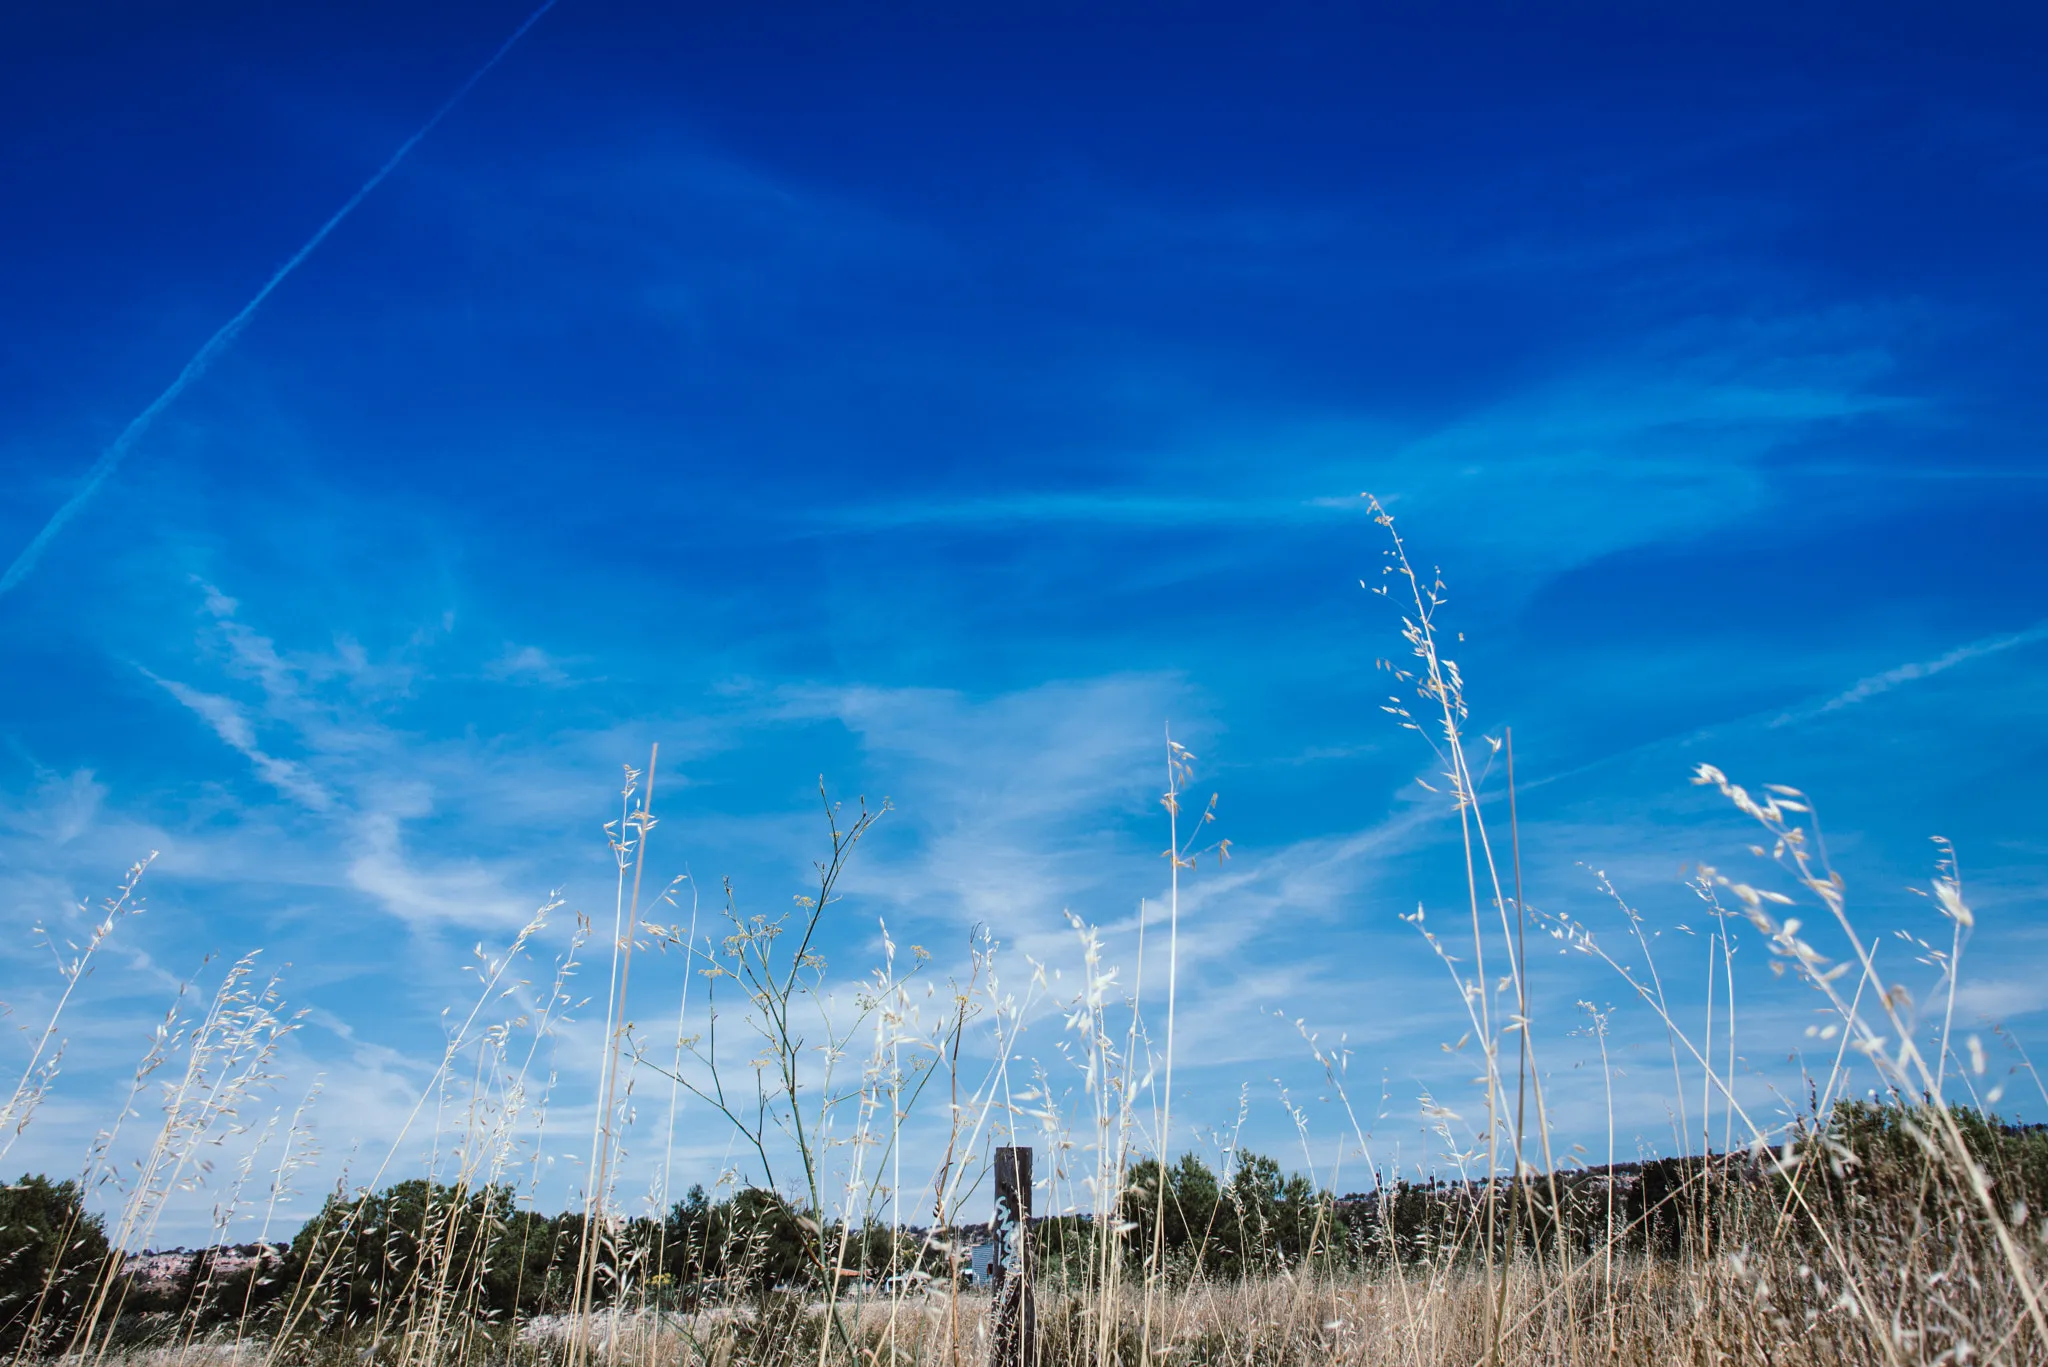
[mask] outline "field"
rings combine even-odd
[[[845,872],[881,811],[821,799],[827,832],[815,886],[780,920],[691,910],[678,885],[644,886],[658,759],[628,777],[612,827],[620,910],[510,1001],[551,905],[501,951],[479,954],[475,999],[452,1012],[439,1068],[413,1115],[437,1157],[425,1173],[373,1160],[289,1240],[264,1217],[260,1244],[148,1268],[133,1259],[257,1093],[280,1088],[275,1058],[296,1023],[251,957],[232,965],[209,1003],[167,1018],[134,1083],[164,1093],[160,1129],[140,1143],[111,1124],[73,1180],[27,1179],[4,1194],[4,1342],[19,1360],[292,1363],[984,1363],[1002,1341],[1043,1363],[2036,1363],[2047,1361],[2048,1134],[1995,1119],[1980,1040],[1954,1030],[1954,995],[1973,915],[1952,858],[1937,868],[1928,902],[1948,938],[1927,948],[1940,982],[1920,1003],[1882,976],[1800,792],[1746,788],[1708,765],[1693,776],[1756,826],[1767,877],[1700,869],[1695,879],[1731,1002],[1737,940],[1771,960],[1826,1016],[1810,1033],[1834,1059],[1792,1121],[1754,1116],[1738,1100],[1733,1043],[1671,1012],[1639,917],[1627,962],[1585,927],[1520,904],[1511,737],[1469,736],[1464,683],[1438,636],[1443,587],[1413,568],[1388,516],[1379,513],[1405,646],[1387,712],[1423,744],[1466,856],[1455,932],[1416,917],[1467,1010],[1484,1093],[1461,1172],[1403,1182],[1380,1166],[1342,1055],[1304,1032],[1350,1122],[1366,1189],[1332,1192],[1235,1148],[1221,1170],[1153,1146],[1173,1125],[1180,880],[1228,852],[1190,792],[1193,758],[1169,742],[1163,809],[1171,881],[1150,934],[1167,937],[1166,982],[1123,981],[1078,918],[1086,981],[1033,996],[998,987],[992,945],[963,977],[929,993],[920,952],[890,953],[863,981],[829,976],[815,946]],[[1649,1164],[1557,1152],[1545,1089],[1545,1049],[1565,1030],[1590,1029],[1605,1059],[1610,1019],[1532,1020],[1521,973],[1535,935],[1605,966],[1700,1086],[1672,1102],[1699,1146]],[[581,1204],[551,1217],[533,1208],[533,1131],[557,1083],[535,1060],[572,1010],[571,980],[584,966],[607,977],[589,1008],[603,1019],[600,1055],[582,1061],[599,1095]],[[659,1197],[620,1189],[626,1130],[685,1101],[724,1127],[764,1181]],[[1008,1240],[1005,1287],[969,1286],[995,1143],[1035,1145],[1059,1209]],[[18,1136],[53,1085],[71,993],[137,903],[147,867],[138,864],[66,967],[64,997],[40,1028],[0,1129]],[[275,1208],[309,1151],[297,1119],[212,1182],[229,1226]],[[1055,1114],[1015,1048],[1027,1015],[1057,1008],[1084,1105]],[[656,950],[690,956],[701,1000],[635,999],[633,959]],[[1484,787],[1473,751],[1504,759],[1505,786]],[[1018,1335],[1017,1287],[1029,1280],[1036,1312]],[[674,1044],[635,1022],[674,1017]],[[1850,1093],[1851,1065],[1883,1086]]]

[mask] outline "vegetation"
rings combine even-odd
[[[80,1309],[110,1255],[102,1217],[87,1212],[79,1184],[73,1181],[52,1182],[42,1175],[24,1175],[19,1182],[0,1188],[0,1348],[10,1353],[33,1352],[61,1339],[75,1323]]]
[[[0,1323],[15,1359],[165,1354],[190,1362],[583,1367],[598,1356],[664,1365],[957,1363],[987,1360],[990,1299],[965,1283],[991,1147],[1034,1144],[1052,1213],[1029,1234],[1040,1353],[1051,1364],[1589,1363],[2033,1363],[2048,1360],[2048,1132],[2001,1121],[1975,1092],[1983,1049],[1951,1031],[1961,959],[1974,921],[1952,856],[1931,882],[1935,1011],[1880,975],[1802,794],[1776,786],[1757,796],[1708,765],[1693,776],[1763,833],[1761,874],[1699,870],[1710,1001],[1731,1003],[1699,1029],[1673,1012],[1643,919],[1609,884],[1625,951],[1584,923],[1521,902],[1511,734],[1485,738],[1501,769],[1471,763],[1464,679],[1439,648],[1443,584],[1415,573],[1390,517],[1373,505],[1390,541],[1380,593],[1399,602],[1404,656],[1386,712],[1425,743],[1465,860],[1455,933],[1413,916],[1469,1020],[1480,1102],[1470,1123],[1429,1102],[1455,1177],[1383,1170],[1346,1086],[1348,1054],[1302,1032],[1374,1186],[1342,1194],[1231,1144],[1216,1165],[1158,1142],[1171,1132],[1180,881],[1228,845],[1207,842],[1217,806],[1188,803],[1194,756],[1167,742],[1167,894],[1140,921],[1165,942],[1166,982],[1121,979],[1093,926],[1069,917],[1084,969],[1077,982],[1005,980],[992,939],[976,938],[963,971],[942,983],[883,931],[880,961],[864,979],[829,975],[818,946],[844,872],[886,804],[846,811],[820,792],[829,843],[812,884],[783,917],[742,914],[728,886],[717,933],[704,933],[686,879],[645,891],[657,755],[626,777],[611,838],[619,900],[608,932],[582,918],[553,969],[525,979],[550,903],[496,957],[479,952],[476,998],[459,1011],[409,1122],[436,1116],[427,1171],[405,1173],[399,1137],[367,1183],[335,1189],[285,1246],[268,1243],[272,1215],[314,1151],[304,1117],[253,1136],[241,1110],[279,1082],[280,1045],[297,1023],[251,955],[231,965],[211,999],[176,1004],[135,1073],[164,1094],[159,1132],[135,1143],[102,1134],[76,1181],[28,1177],[0,1194]],[[1530,931],[1604,968],[1671,1060],[1677,1154],[1591,1165],[1557,1153],[1548,1080],[1562,1023],[1536,1019],[1522,973]],[[1812,1077],[1803,1110],[1763,1120],[1742,1105],[1732,1023],[1736,944],[1759,951],[1821,1011],[1834,1061]],[[549,1217],[532,1207],[551,1080],[535,1066],[596,972],[602,1015],[587,1177],[576,1207]],[[726,1129],[756,1178],[671,1194],[621,1191],[627,1136],[636,1124],[672,1141],[685,1102]],[[217,1189],[218,1243],[164,1280],[123,1257],[150,1244],[166,1205],[232,1143],[245,1157]],[[139,863],[72,958],[0,1126],[17,1135],[55,1079],[60,1020],[100,946],[135,912]],[[636,954],[676,953],[700,997],[650,1003],[633,996]],[[1070,1086],[1018,1052],[1028,1019],[1063,1025]],[[1612,1116],[1611,1012],[1587,1010]],[[935,1117],[917,1147],[935,1161],[906,1174],[912,1116]],[[673,1043],[634,1023],[674,1015]],[[254,1224],[258,1240],[229,1249],[227,1233]],[[107,1214],[88,1212],[86,1193],[110,1193]]]

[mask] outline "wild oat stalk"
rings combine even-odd
[[[68,960],[42,925],[35,927],[34,934],[57,954],[59,975],[64,986],[43,1027],[9,1099],[0,1106],[0,1165],[4,1162],[57,1075],[64,1046],[56,1036],[64,1014],[79,985],[90,972],[95,955],[109,939],[121,918],[140,915],[144,909],[138,890],[141,879],[157,855],[153,850],[146,858],[131,866],[117,892],[102,902],[100,917],[93,925],[83,946],[67,941]]]
[[[139,1249],[148,1242],[173,1194],[198,1187],[211,1165],[204,1151],[240,1129],[240,1108],[253,1094],[276,1081],[275,1058],[285,1038],[297,1028],[298,1017],[284,1015],[276,975],[262,981],[255,978],[256,952],[231,964],[206,1011],[184,1037],[185,1068],[177,1078],[164,1086],[161,1127],[147,1152],[136,1161],[127,1196],[109,1243],[117,1250]],[[71,1348],[99,1360],[109,1351],[125,1289],[118,1256],[108,1260]]]

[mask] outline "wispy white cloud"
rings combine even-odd
[[[2048,1009],[2048,978],[2038,975],[2023,977],[1964,978],[1957,988],[1957,1007],[1971,1016],[1996,1021],[2005,1021]]]
[[[57,847],[69,845],[90,829],[102,810],[109,790],[91,769],[81,767],[62,774],[36,764],[35,784],[19,799],[10,794],[0,794],[0,827]]]
[[[410,925],[515,926],[533,909],[505,886],[506,870],[473,857],[449,854],[424,867],[407,858],[399,817],[387,811],[365,814],[354,823],[354,852],[347,869],[350,885],[372,897],[383,911]]]
[[[496,681],[516,683],[528,683],[554,687],[570,683],[570,677],[559,661],[538,646],[531,645],[519,646],[508,644],[502,653],[487,663],[484,668],[485,677]]]
[[[269,858],[294,862],[324,890],[348,889],[368,899],[358,915],[388,916],[419,934],[519,925],[547,885],[511,891],[530,877],[527,852],[492,841],[499,854],[488,859],[469,846],[450,846],[445,831],[466,821],[462,797],[501,811],[476,789],[481,772],[503,774],[504,759],[478,738],[441,738],[431,743],[403,734],[384,718],[390,704],[410,694],[419,675],[408,659],[374,660],[354,640],[339,636],[328,650],[288,650],[241,618],[241,604],[214,585],[201,583],[206,625],[198,639],[203,654],[213,654],[231,689],[253,697],[207,690],[141,670],[248,762],[261,780],[322,821],[307,834],[271,841]],[[440,822],[441,838],[416,845],[408,840],[408,824]],[[533,773],[536,757],[528,756],[512,788],[552,787]],[[527,669],[549,667],[548,658],[534,651],[511,661]],[[254,809],[238,813],[243,824],[262,824],[263,813]]]
[[[1063,907],[1088,905],[1129,856],[1120,831],[1134,817],[1148,820],[1164,777],[1165,727],[1170,719],[1191,739],[1204,726],[1206,705],[1186,683],[1173,676],[1132,674],[1052,683],[980,699],[947,690],[795,687],[778,690],[771,705],[784,717],[838,721],[859,739],[868,772],[900,806],[892,821],[913,827],[916,842],[907,855],[875,858],[857,871],[856,885],[949,924],[1000,926],[1006,938],[1036,934],[1064,937]]]
[[[919,527],[1026,528],[1044,524],[1138,528],[1341,528],[1364,515],[1361,489],[1380,495],[1470,575],[1512,566],[1517,581],[1538,585],[1541,577],[1627,548],[1702,535],[1765,515],[1784,494],[1782,465],[1788,453],[1854,424],[1925,424],[1933,405],[1896,384],[1894,356],[1885,341],[1909,322],[1906,309],[1869,306],[1764,318],[1702,318],[1646,338],[1630,354],[1542,376],[1441,417],[1397,420],[1365,406],[1309,412],[1295,406],[1266,415],[1241,407],[1220,418],[1196,380],[1186,381],[1185,409],[1203,416],[1189,426],[1167,413],[1151,449],[1100,453],[1101,476],[1088,488],[1030,487],[843,504],[798,515],[828,530],[866,533]]]
[[[314,811],[327,812],[335,806],[334,797],[298,763],[272,755],[258,745],[255,727],[244,708],[230,698],[202,691],[143,669],[143,673],[206,723],[222,741],[248,759],[260,777],[274,788]]]
[[[318,695],[323,685],[340,684],[355,701],[390,701],[406,696],[415,681],[417,669],[402,653],[373,661],[360,643],[346,634],[336,635],[329,650],[285,652],[273,638],[253,628],[238,617],[240,603],[207,582],[197,581],[231,674],[258,683],[268,712],[304,730],[315,731],[322,712],[328,707]],[[411,645],[418,646],[431,637],[431,631],[416,632]]]

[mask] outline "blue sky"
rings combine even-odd
[[[111,1109],[169,988],[206,955],[264,947],[309,1017],[278,1100],[324,1072],[328,1150],[372,1142],[425,1076],[472,944],[506,939],[550,891],[606,908],[617,768],[663,746],[657,863],[779,910],[816,852],[815,785],[892,801],[828,934],[835,968],[873,957],[878,916],[953,967],[978,922],[1014,950],[1073,964],[1063,907],[1102,925],[1127,963],[1139,900],[1159,895],[1164,728],[1193,749],[1236,858],[1196,877],[1184,933],[1180,1114],[1194,1127],[1229,1124],[1249,1086],[1248,1136],[1273,1149],[1294,1142],[1274,1084],[1314,1092],[1294,1020],[1357,1044],[1353,1067],[1411,1161],[1429,1161],[1415,1096],[1461,1087],[1461,1007],[1403,914],[1457,906],[1456,822],[1416,782],[1429,756],[1378,710],[1399,621],[1358,585],[1381,561],[1360,490],[1392,506],[1419,559],[1444,566],[1478,729],[1515,728],[1529,902],[1592,920],[1603,868],[1679,942],[1687,861],[1739,864],[1750,832],[1685,777],[1698,762],[1812,791],[1868,925],[1930,931],[1931,834],[1955,839],[1978,917],[1962,1009],[2036,1039],[2048,1017],[2048,924],[2042,916],[2048,480],[2037,341],[2048,318],[2048,104],[2038,86],[2041,25],[2014,13],[1887,15],[1780,7],[1694,19],[1588,6],[1564,20],[1522,9],[710,10],[564,0],[295,272],[0,601],[0,904],[19,929],[0,949],[17,1024],[54,990],[29,934],[157,848],[150,907],[87,986],[65,1077],[15,1156],[61,1171]],[[0,554],[28,546],[118,432],[527,14],[515,4],[336,8],[79,6],[0,20]],[[1593,964],[1537,962],[1566,1125],[1593,1125],[1573,1002],[1618,1003],[1647,1068],[1665,1045]],[[1753,1086],[1783,1079],[1811,1003],[1769,976],[1757,945],[1738,965]],[[1624,1142],[1669,1147],[1663,1102],[1641,1098]],[[693,1118],[687,1160],[708,1176],[724,1142]]]

